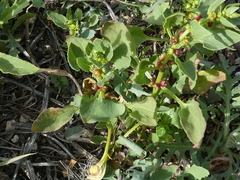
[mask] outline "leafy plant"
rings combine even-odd
[[[63,15],[49,10],[48,9],[47,14],[55,24],[59,27],[63,29],[68,29],[70,35],[73,35],[81,37],[88,39],[90,39],[94,37],[96,27],[99,20],[98,16],[100,15],[94,11],[94,8],[92,8],[85,14],[83,14],[82,10],[79,8],[77,8],[73,13],[72,10],[69,6],[66,16]]]
[[[92,74],[92,78],[86,78],[83,82],[83,94],[75,78],[62,70],[44,69],[34,67],[29,63],[2,53],[0,59],[0,68],[3,73],[7,73],[23,75],[41,72],[57,75],[66,76],[72,79],[78,88],[78,93],[71,104],[63,108],[50,108],[42,112],[33,124],[32,131],[44,133],[58,130],[69,121],[74,114],[78,114],[85,123],[97,123],[95,128],[107,128],[108,131],[104,153],[100,161],[90,169],[89,179],[102,179],[107,169],[107,161],[114,158],[114,151],[125,145],[132,150],[127,160],[134,164],[130,167],[123,163],[118,172],[126,175],[126,179],[158,179],[159,175],[163,175],[163,179],[168,179],[172,177],[198,179],[218,176],[233,180],[232,168],[237,169],[239,155],[232,152],[230,148],[239,148],[239,127],[230,133],[229,124],[239,116],[232,111],[237,110],[239,105],[239,99],[238,86],[234,87],[239,77],[231,78],[233,68],[228,69],[227,60],[220,56],[221,66],[207,62],[207,58],[224,48],[229,48],[240,39],[238,25],[240,21],[240,16],[237,12],[239,4],[222,5],[223,0],[212,1],[196,0],[183,1],[182,4],[172,4],[167,1],[159,0],[149,5],[135,4],[129,4],[139,8],[145,22],[151,24],[150,29],[157,34],[161,34],[164,38],[147,36],[145,30],[137,26],[125,26],[122,22],[111,21],[105,22],[101,28],[101,38],[94,37],[94,33],[84,34],[83,27],[95,32],[98,22],[96,14],[87,14],[85,17],[80,9],[76,9],[73,13],[70,7],[65,16],[49,10],[48,15],[56,25],[64,29],[69,29],[70,36],[66,38],[68,62],[72,69],[76,71],[84,71]],[[214,148],[201,147],[207,124],[210,118],[208,110],[220,111],[225,115],[222,125],[223,136],[219,135],[217,139],[209,138]],[[227,166],[231,169],[222,173],[210,172],[212,162],[209,158],[215,158],[222,153],[230,158]],[[210,89],[216,87],[216,91],[225,103],[218,107],[206,108],[209,104],[204,102]],[[155,41],[164,44],[159,52],[138,52],[138,47],[148,40]],[[191,159],[181,173],[176,172],[186,155]],[[165,163],[175,156],[179,164],[165,167]],[[120,124],[124,126],[123,131],[118,131],[116,127]],[[185,90],[199,96],[184,95]],[[136,140],[130,136],[135,133],[139,136]],[[150,56],[143,57],[144,53],[149,53]],[[127,169],[126,173],[122,172],[122,169]],[[164,156],[163,162],[159,159]],[[204,152],[207,157],[203,157]]]

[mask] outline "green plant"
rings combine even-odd
[[[68,7],[68,8],[66,16],[60,14],[53,11],[47,11],[47,14],[54,23],[59,27],[63,29],[68,29],[70,35],[73,35],[81,37],[88,39],[90,39],[94,37],[95,31],[98,27],[97,24],[99,20],[99,15],[101,15],[101,12],[96,11],[96,9],[90,6],[90,9],[84,14],[82,10],[78,7],[73,13],[71,7],[72,6]],[[84,9],[89,8],[89,7],[86,3]]]
[[[0,52],[8,53],[9,54],[13,56],[18,56],[19,50],[18,52],[19,44],[19,39],[21,39],[22,34],[18,35],[20,34],[15,33],[15,32],[20,25],[26,20],[30,18],[35,16],[35,14],[27,12],[28,13],[21,14],[24,9],[30,5],[30,0],[16,0],[12,2],[10,1],[5,1],[5,0],[0,2]],[[37,7],[41,7],[43,1],[39,0],[33,0],[33,4]],[[18,17],[18,19],[13,23],[13,19],[15,18]]]
[[[219,50],[229,48],[240,39],[239,29],[237,25],[240,21],[240,15],[236,13],[239,4],[222,5],[223,0],[212,1],[200,0],[188,0],[179,5],[163,1],[158,1],[149,6],[139,4],[135,5],[143,15],[143,20],[152,25],[151,30],[157,34],[162,34],[164,38],[151,37],[144,34],[145,30],[135,26],[126,26],[120,22],[106,22],[101,29],[101,38],[90,39],[94,36],[84,36],[80,30],[83,24],[79,25],[79,21],[83,19],[82,11],[78,9],[74,12],[69,8],[66,17],[51,10],[47,13],[56,25],[64,29],[69,29],[70,36],[66,38],[68,62],[73,70],[90,72],[93,78],[88,78],[83,81],[84,90],[83,95],[77,81],[64,71],[38,68],[17,58],[1,53],[0,61],[5,62],[0,64],[0,69],[4,73],[23,75],[41,72],[71,77],[78,88],[78,93],[71,104],[63,108],[50,108],[42,112],[33,124],[32,131],[43,133],[57,130],[67,123],[77,113],[85,123],[97,123],[95,128],[108,128],[108,133],[104,153],[100,161],[90,169],[89,179],[102,179],[105,174],[108,160],[114,157],[114,151],[124,144],[131,150],[128,160],[133,162],[133,166],[129,167],[125,164],[119,165],[117,173],[122,173],[121,168],[127,168],[125,175],[127,179],[157,179],[160,174],[164,174],[164,180],[175,176],[181,179],[188,177],[192,179],[203,179],[207,177],[223,177],[227,179],[234,179],[233,168],[237,169],[238,161],[234,165],[234,160],[240,157],[229,149],[235,147],[239,149],[239,127],[230,133],[229,124],[240,114],[234,114],[232,110],[238,110],[239,102],[238,86],[233,87],[239,78],[231,78],[232,69],[227,68],[227,61],[220,56],[221,66],[209,63],[207,59]],[[223,128],[217,139],[210,138],[213,148],[201,147],[207,122],[211,118],[208,113],[213,109],[217,112],[217,107],[207,108],[209,104],[205,101],[210,88],[216,86],[216,91],[224,102],[219,108],[224,114]],[[229,157],[229,169],[219,175],[214,172],[209,172],[210,159],[221,155]],[[174,154],[179,163],[188,155],[192,162],[187,163],[191,168],[184,168],[183,172],[178,174],[176,172],[179,166],[173,165],[166,168],[160,159],[164,151],[168,151],[163,161],[167,163]],[[147,58],[143,56],[147,51],[140,53],[136,49],[147,40],[160,42],[164,44],[160,52],[155,52]],[[184,94],[183,89],[198,95],[198,97]],[[123,132],[115,128],[119,124],[125,125]],[[137,133],[140,138],[131,140],[132,133]],[[98,23],[94,14],[94,26]],[[207,154],[206,160],[202,156],[202,152]],[[235,101],[232,106],[230,100]],[[169,104],[165,101],[174,102]],[[201,65],[201,70],[197,67]]]

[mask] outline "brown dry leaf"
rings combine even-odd
[[[195,71],[197,72],[198,71],[197,67],[198,69],[198,64],[200,63],[203,58],[204,57],[200,56],[199,57],[195,59],[194,63],[195,67]]]
[[[121,163],[120,164],[126,160],[126,157],[124,152],[118,152],[116,156],[116,158],[119,160],[117,161]]]
[[[229,166],[228,162],[230,159],[229,157],[223,156],[218,156],[218,157],[210,159],[211,163],[208,169],[211,171],[215,173],[222,173],[226,171],[227,169],[228,171]]]
[[[83,85],[83,90],[84,94],[88,95],[89,96],[94,95],[95,91],[93,89],[94,86],[98,84],[97,83],[93,78],[86,78],[83,80],[82,87]]]
[[[71,170],[75,165],[77,162],[77,160],[73,159],[71,159],[68,165],[68,166]],[[67,169],[65,169],[62,171],[63,175],[64,178],[68,177],[68,174]]]

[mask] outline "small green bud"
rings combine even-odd
[[[69,27],[67,28],[71,29],[75,29],[77,27],[73,24],[71,24],[67,26]]]
[[[168,50],[168,54],[173,54],[174,53],[174,49],[173,48],[169,48]]]
[[[236,18],[240,17],[240,14],[236,13],[234,13],[230,15],[229,18],[233,19]]]

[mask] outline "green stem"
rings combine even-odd
[[[225,84],[226,94],[225,105],[226,105],[225,114],[225,118],[223,128],[223,142],[226,143],[229,133],[230,116],[230,105],[231,93],[229,88],[227,86],[226,88],[227,84]]]
[[[124,136],[125,138],[129,136],[132,132],[138,128],[141,124],[139,121],[137,124],[136,124],[130,129],[126,132]]]
[[[165,72],[159,71],[155,82],[156,84],[160,83],[160,82],[162,79]],[[156,98],[157,95],[159,91],[159,88],[158,87],[154,87],[152,93],[152,97]],[[173,55],[169,54],[165,57],[165,59],[163,63],[164,65],[167,64],[167,63],[172,56]]]
[[[184,37],[185,38],[190,32],[189,28],[185,30],[183,34],[179,37],[179,41],[182,41]]]
[[[166,87],[162,87],[162,90],[170,96],[181,106],[185,105],[184,104],[177,96],[168,89]]]
[[[100,161],[107,161],[109,158],[109,154],[108,154],[111,141],[111,137],[113,130],[112,126],[110,127],[109,128],[107,124],[108,130],[108,134],[106,143],[103,156],[102,157]]]

